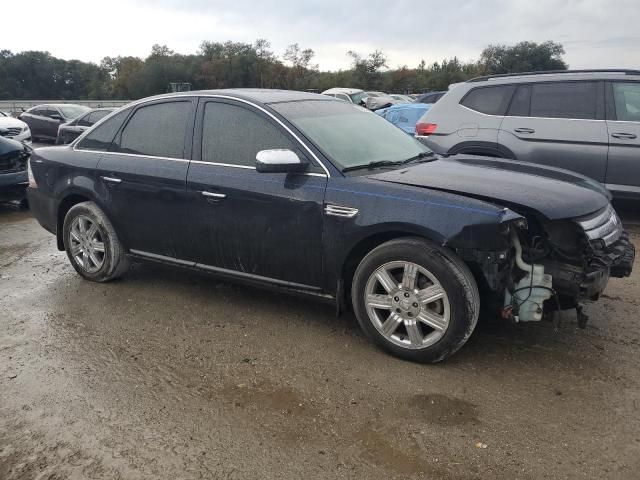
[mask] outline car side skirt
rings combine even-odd
[[[233,281],[304,296],[310,296],[329,303],[335,303],[337,297],[325,293],[318,287],[286,281],[239,271],[222,268],[199,263],[156,254],[139,250],[131,249],[128,255],[133,258],[185,268],[202,272],[215,276],[229,279]]]

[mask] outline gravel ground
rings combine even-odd
[[[80,280],[53,239],[27,212],[0,206],[0,479],[140,479],[403,478],[486,479],[637,478],[640,467],[640,364],[639,267],[630,279],[612,280],[602,300],[585,308],[591,319],[585,331],[577,328],[575,314],[566,313],[556,331],[551,324],[501,325],[497,330],[480,325],[467,345],[449,361],[435,366],[413,364],[390,357],[369,345],[350,314],[336,319],[332,308],[306,300],[225,283],[195,273],[139,264],[123,280],[98,285]],[[634,242],[640,247],[637,214],[628,216]]]

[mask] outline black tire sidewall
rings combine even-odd
[[[102,216],[96,214],[97,206],[91,202],[86,202],[76,205],[70,209],[65,218],[63,228],[63,239],[66,253],[74,269],[83,277],[89,280],[99,282],[108,280],[116,267],[114,255],[113,242],[108,230],[105,225]],[[105,250],[104,262],[101,268],[95,272],[86,272],[76,261],[71,254],[69,246],[70,229],[74,219],[80,215],[84,215],[90,218],[97,226],[104,244]]]
[[[474,298],[456,273],[459,267],[444,250],[419,239],[400,241],[392,241],[375,249],[363,259],[356,272],[352,286],[352,301],[357,320],[364,331],[377,345],[397,356],[408,360],[426,362],[437,362],[454,353],[468,338],[475,327],[477,315],[472,304]],[[450,320],[448,328],[443,337],[434,344],[421,349],[411,349],[403,348],[387,340],[376,328],[369,318],[365,304],[365,292],[367,281],[374,271],[382,265],[394,261],[404,261],[416,263],[432,273],[438,280],[447,294],[450,307]]]

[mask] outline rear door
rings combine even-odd
[[[43,135],[44,123],[46,111],[46,107],[37,107],[26,112],[20,116],[20,119],[24,121],[28,124],[32,133],[32,137],[35,136],[37,137]]]
[[[322,246],[323,202],[327,178],[320,166],[312,164],[307,173],[259,173],[255,168],[257,152],[267,149],[291,149],[301,156],[307,156],[301,144],[278,122],[268,114],[255,106],[232,100],[208,98],[200,101],[194,146],[194,158],[189,169],[187,184],[190,199],[188,209],[184,212],[190,219],[190,242],[185,249],[185,257],[215,271],[225,271],[256,280],[274,282],[300,288],[318,288],[321,282],[322,266]]]
[[[42,120],[42,134],[47,137],[51,139],[57,138],[58,129],[60,124],[64,122],[62,114],[54,107],[48,107]]]
[[[607,123],[609,138],[609,157],[606,175],[606,184],[609,189],[619,194],[623,194],[635,196],[640,195],[640,82],[622,81],[614,81],[607,84]]]
[[[114,222],[117,230],[123,237],[125,244],[134,253],[151,256],[177,257],[176,246],[183,242],[186,229],[185,209],[186,177],[188,169],[196,101],[189,96],[155,101],[138,106],[129,117],[121,130],[116,136],[108,152],[103,153],[98,166],[98,188],[105,192],[109,218]]]
[[[608,135],[604,111],[604,82],[592,81],[564,81],[562,82],[543,82],[524,85],[519,85],[507,114],[502,123],[498,137],[498,143],[507,155],[518,160],[563,168],[581,173],[604,183],[607,165]]]

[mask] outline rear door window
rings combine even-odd
[[[478,112],[491,115],[505,115],[508,106],[515,88],[513,85],[504,85],[500,86],[484,87],[473,89],[464,97],[460,103],[464,106]]]
[[[612,86],[616,113],[616,119],[620,121],[627,121],[640,122],[640,83],[622,82],[614,82]]]
[[[190,100],[166,102],[140,107],[134,113],[123,129],[119,139],[110,150],[123,153],[171,158],[184,158],[185,152],[185,143],[187,127],[191,120],[192,108],[192,102]]]
[[[530,116],[534,117],[553,118],[586,119],[599,119],[598,106],[598,82],[566,82],[549,82],[533,84],[531,88],[531,97]]]

